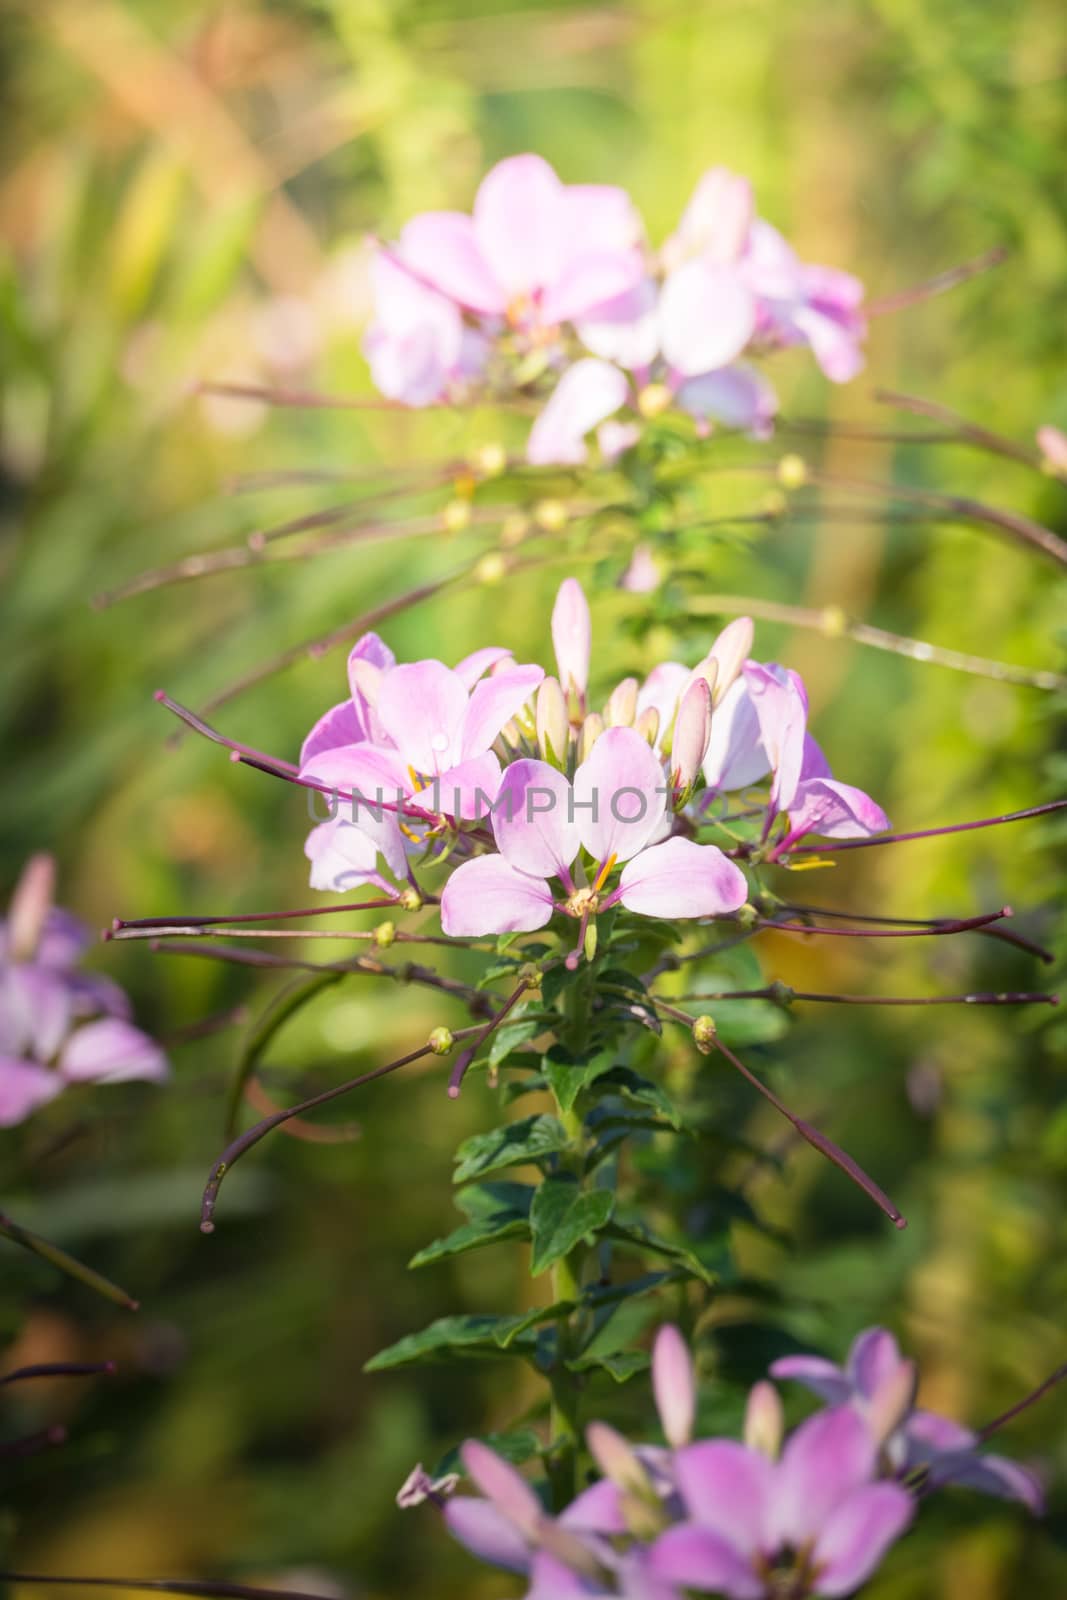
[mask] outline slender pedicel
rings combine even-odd
[[[996,1432],[1041,1399],[1067,1377],[1067,1362],[1060,1366],[1032,1391],[1022,1399],[977,1431],[977,1442],[984,1442]]]
[[[787,984],[776,982],[760,988],[712,993],[686,993],[671,997],[676,1000],[714,1002],[753,999],[768,999],[785,1006],[795,1002],[881,1006],[921,1006],[959,1004],[970,1005],[986,1005],[1059,1004],[1059,995],[1049,992],[991,991],[927,997],[917,996],[870,996],[828,992],[809,992],[797,990]]]
[[[223,735],[188,708],[168,695],[163,689],[154,692],[153,698],[200,735],[238,755],[245,756],[259,764],[268,764],[270,770],[295,775],[300,771],[295,764],[257,750]]]
[[[793,846],[790,855],[809,854],[829,854],[847,850],[865,848],[965,832],[1054,813],[1067,808],[1067,797],[1028,808],[974,821],[909,832],[877,835],[863,839],[829,841],[817,846]]]
[[[866,308],[867,316],[886,315],[922,302],[948,291],[976,276],[1000,266],[1010,255],[1009,249],[1003,245],[997,245],[976,257],[936,274],[924,282],[869,303]]]
[[[68,1276],[76,1279],[105,1298],[131,1311],[140,1310],[140,1304],[123,1289],[43,1237],[24,1227],[9,1216],[0,1213],[0,1235],[19,1245],[45,1260]]]
[[[877,403],[949,425],[953,432],[951,436],[956,442],[968,444],[1015,461],[1040,471],[1040,454],[973,422],[947,407],[920,397],[884,389],[876,389],[874,398]]]
[[[780,906],[788,914],[819,916],[836,920],[852,920],[857,922],[893,926],[942,926],[954,919],[943,918],[896,917],[839,910],[832,908],[791,903]],[[976,930],[991,938],[1010,944],[1038,958],[1047,965],[1055,961],[1054,953],[1036,942],[1012,930],[996,925],[991,925],[983,929]]]
[[[396,907],[396,896],[383,897],[374,900],[269,912],[181,917],[154,917],[134,919],[113,918],[110,929],[104,931],[103,937],[107,939],[126,930],[165,929],[176,926],[188,927],[199,926],[207,928],[219,925],[253,923],[330,915],[345,912]],[[436,896],[422,896],[424,903],[436,903]]]
[[[67,1376],[72,1377],[103,1375],[112,1376],[118,1369],[115,1361],[109,1360],[101,1363],[45,1363],[26,1366],[0,1376],[0,1386],[32,1379]]]
[[[997,911],[951,922],[899,928],[843,927],[820,927],[814,924],[785,922],[772,919],[761,919],[759,926],[761,931],[779,931],[837,937],[885,939],[949,936],[968,931],[977,931],[1013,915],[1012,907],[1004,907]]]
[[[261,1588],[224,1582],[147,1579],[118,1577],[28,1574],[0,1572],[0,1583],[18,1585],[99,1587],[192,1596],[207,1600],[328,1600],[326,1597],[305,1592],[278,1588]]]
[[[476,1037],[457,1059],[449,1076],[447,1091],[450,1098],[458,1098],[464,1076],[472,1061],[482,1045],[500,1025],[522,996],[530,986],[524,977],[498,1011],[483,1028],[476,1030]]]
[[[213,1233],[215,1224],[213,1218],[219,1190],[225,1176],[242,1156],[277,1126],[295,1117],[301,1116],[356,1089],[436,1052],[427,1044],[371,1071],[332,1087],[291,1107],[275,1113],[259,1122],[232,1141],[215,1162],[203,1195],[200,1226],[203,1233]],[[453,1036],[458,1039],[483,1032],[481,1028],[473,1027],[455,1031]]]
[[[870,1197],[899,1230],[907,1226],[907,1220],[879,1185],[840,1147],[817,1129],[790,1111],[777,1095],[747,1068],[719,1038],[711,1018],[706,1016],[695,1017],[650,995],[657,1009],[689,1028],[701,1052],[706,1054],[715,1049],[789,1122],[800,1136],[833,1163],[859,1188]]]

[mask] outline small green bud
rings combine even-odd
[[[706,1055],[712,1053],[717,1030],[713,1018],[708,1014],[702,1014],[694,1020],[692,1031],[695,1044],[699,1052]]]
[[[388,948],[394,943],[396,936],[396,927],[394,922],[387,920],[379,924],[373,931],[374,943],[381,948]]]
[[[445,506],[442,512],[442,523],[445,531],[451,533],[460,532],[469,526],[471,519],[471,507],[469,501],[465,499],[454,499]]]
[[[502,443],[492,442],[483,445],[474,452],[472,463],[476,471],[487,477],[499,476],[507,467],[507,455]]]
[[[412,886],[403,891],[399,898],[399,905],[403,910],[412,912],[421,909],[423,903],[420,895]]]
[[[534,520],[543,531],[550,533],[562,532],[568,522],[568,513],[566,505],[557,499],[544,499],[536,504],[533,511]]]
[[[452,1031],[443,1025],[432,1030],[428,1039],[429,1049],[436,1055],[443,1056],[449,1053],[454,1045],[454,1037]]]
[[[803,487],[808,481],[808,468],[806,463],[800,455],[791,453],[782,457],[778,465],[778,480],[786,490],[794,490]]]

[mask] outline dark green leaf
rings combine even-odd
[[[597,1079],[613,1069],[615,1058],[614,1051],[603,1051],[577,1059],[570,1056],[562,1046],[556,1045],[543,1057],[542,1070],[562,1110],[568,1111],[572,1109],[579,1094]]]
[[[587,1234],[600,1230],[610,1218],[614,1207],[614,1196],[608,1189],[582,1191],[574,1178],[559,1175],[548,1178],[536,1191],[531,1207],[530,1220],[533,1248],[530,1268],[532,1275],[537,1276],[563,1257]]]
[[[558,1119],[546,1114],[539,1114],[505,1126],[475,1135],[463,1142],[457,1152],[457,1167],[453,1181],[459,1183],[516,1165],[540,1161],[567,1148],[570,1142],[566,1131]]]
[[[712,1287],[718,1280],[717,1276],[692,1250],[663,1237],[639,1222],[625,1224],[611,1223],[604,1231],[606,1237],[616,1242],[643,1252],[655,1254],[675,1263],[693,1277]]]
[[[456,1315],[438,1319],[420,1332],[406,1336],[375,1355],[364,1366],[366,1372],[387,1370],[407,1365],[455,1359],[492,1359],[506,1349],[525,1356],[533,1353],[536,1341],[533,1336],[521,1331],[526,1321],[524,1317],[484,1315]],[[507,1343],[510,1334],[513,1343]]]

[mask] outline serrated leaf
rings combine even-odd
[[[569,1056],[562,1046],[555,1046],[543,1057],[542,1070],[562,1110],[566,1112],[572,1109],[579,1094],[596,1080],[612,1070],[615,1063],[614,1051],[602,1051],[577,1060]]]
[[[569,1370],[576,1372],[584,1372],[594,1369],[606,1371],[616,1382],[623,1383],[638,1373],[647,1370],[651,1360],[645,1351],[636,1351],[626,1352],[620,1351],[600,1356],[583,1354],[564,1363]]]
[[[520,1017],[512,1021],[505,1022],[494,1034],[488,1055],[488,1063],[491,1068],[500,1065],[513,1049],[545,1031],[546,1024],[542,1019],[527,1019]]]
[[[470,1185],[460,1190],[454,1197],[454,1203],[459,1210],[470,1219],[486,1217],[505,1208],[527,1217],[534,1190],[533,1186],[516,1182],[497,1181],[479,1185]]]
[[[408,1263],[408,1268],[413,1269],[475,1250],[505,1239],[528,1236],[529,1223],[525,1214],[508,1209],[504,1209],[492,1214],[475,1218],[417,1252]]]
[[[529,1356],[535,1347],[535,1338],[520,1331],[526,1319],[522,1317],[473,1314],[442,1317],[421,1331],[407,1336],[373,1356],[363,1367],[366,1372],[389,1370],[408,1365],[455,1359],[492,1359],[504,1352]],[[505,1343],[511,1334],[513,1343]]]
[[[516,1165],[540,1161],[567,1148],[570,1142],[567,1132],[556,1118],[547,1114],[538,1114],[507,1125],[472,1136],[461,1144],[457,1153],[457,1167],[453,1181],[458,1184]]]
[[[602,1229],[611,1217],[614,1207],[614,1196],[610,1190],[581,1190],[574,1178],[562,1175],[548,1177],[536,1192],[530,1209],[530,1223],[533,1246],[530,1269],[532,1276],[539,1275],[561,1259],[587,1235]]]
[[[612,1222],[603,1230],[606,1238],[640,1251],[654,1254],[673,1262],[691,1276],[711,1287],[718,1282],[717,1275],[690,1249],[665,1238],[639,1222],[623,1224]]]
[[[602,1076],[601,1082],[603,1087],[610,1087],[637,1104],[650,1107],[662,1114],[675,1130],[682,1128],[684,1119],[681,1111],[666,1092],[659,1085],[626,1067],[618,1066]]]

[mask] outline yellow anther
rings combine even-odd
[[[647,419],[651,419],[663,413],[671,406],[672,394],[667,385],[660,383],[652,383],[645,386],[640,392],[637,399],[637,408],[641,415]]]
[[[602,866],[593,885],[592,893],[597,894],[603,886],[615,864],[617,857],[617,853],[611,853]]]
[[[473,453],[472,462],[474,469],[484,477],[494,477],[500,475],[507,467],[507,455],[503,445],[498,442],[491,442],[480,447]]]

